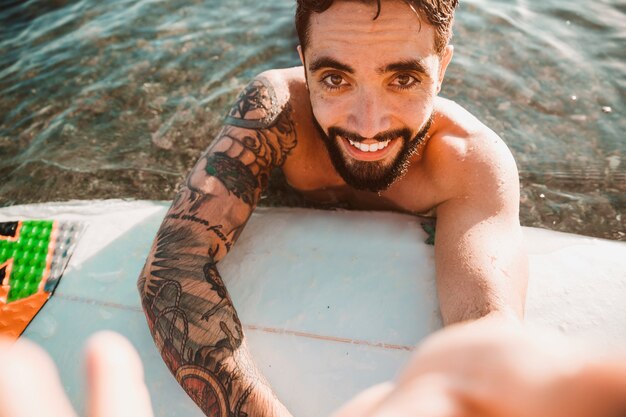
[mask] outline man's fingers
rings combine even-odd
[[[143,367],[137,353],[128,340],[116,333],[110,332],[100,332],[90,338],[86,348],[86,361],[89,386],[88,403],[88,417],[153,417],[152,409],[148,391],[144,381]]]
[[[25,339],[21,339],[15,343],[10,341],[0,340],[0,417],[77,417],[63,389],[53,361],[43,349]]]

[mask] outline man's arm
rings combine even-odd
[[[448,172],[447,182],[453,190],[452,197],[437,207],[437,228],[435,242],[436,269],[438,292],[442,315],[445,324],[474,319],[490,315],[499,315],[523,318],[528,273],[527,257],[519,221],[519,179],[514,160],[505,144],[494,134],[490,132],[484,137],[477,138],[470,148],[459,154],[453,154],[449,166],[455,167]]]
[[[191,172],[182,188],[175,198],[160,228],[138,282],[138,288],[151,332],[165,362],[183,388],[208,416],[291,416],[285,407],[276,399],[269,386],[255,366],[246,347],[242,326],[216,266],[232,247],[259,200],[272,168],[282,165],[290,151],[296,146],[296,134],[286,86],[270,73],[255,79],[240,95],[225,120],[225,126]]]

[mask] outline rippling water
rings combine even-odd
[[[298,65],[293,17],[294,0],[205,0],[148,0],[138,1],[54,0],[4,1],[0,6],[0,205],[79,198],[133,197],[151,199],[171,199],[177,184],[218,130],[223,111],[252,76],[265,69]],[[615,0],[540,1],[512,0],[462,0],[457,15],[454,58],[442,94],[462,104],[502,136],[514,153],[518,163],[522,186],[522,224],[626,241],[626,137],[626,2]],[[263,203],[270,205],[301,205],[305,204],[277,176]]]

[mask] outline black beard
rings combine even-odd
[[[356,189],[374,192],[379,192],[385,190],[401,177],[405,175],[410,165],[409,159],[417,153],[419,146],[426,138],[432,123],[432,114],[418,133],[411,138],[411,130],[407,128],[379,133],[373,139],[380,142],[401,137],[404,146],[392,162],[385,165],[379,161],[364,161],[352,160],[348,163],[340,148],[338,136],[357,142],[366,140],[361,136],[338,127],[331,127],[326,134],[313,114],[313,121],[327,149],[334,167],[346,183]]]

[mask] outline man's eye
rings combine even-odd
[[[327,87],[332,88],[339,88],[344,85],[346,84],[346,83],[342,76],[336,74],[332,74],[323,78],[323,82]]]
[[[420,82],[416,78],[410,75],[406,74],[402,74],[400,75],[399,75],[393,80],[392,85],[393,85],[399,88],[409,88]]]

